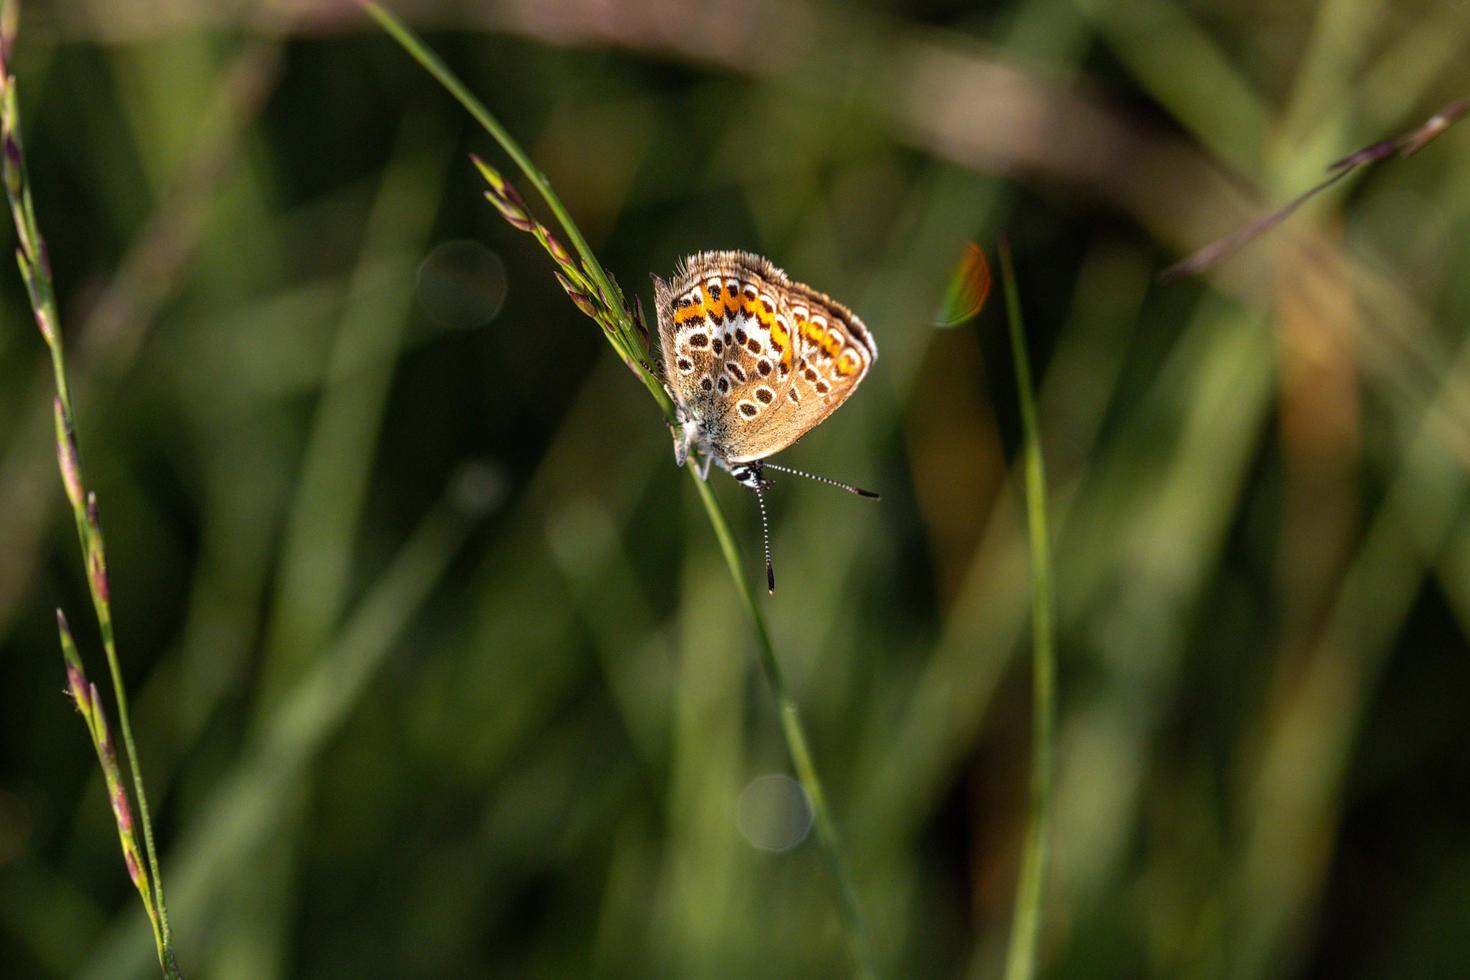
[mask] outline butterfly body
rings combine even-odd
[[[693,453],[703,476],[712,462],[740,476],[740,464],[754,464],[790,446],[822,421],[852,394],[878,355],[875,343],[860,319],[830,297],[793,280],[767,260],[747,252],[701,252],[684,261],[669,282],[653,277],[665,382],[678,410],[679,428],[674,434],[676,461],[682,466]]]

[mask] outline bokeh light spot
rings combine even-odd
[[[420,264],[417,279],[417,299],[423,313],[440,326],[457,329],[471,329],[488,323],[498,314],[506,296],[507,280],[505,268],[500,258],[482,244],[471,240],[452,240],[437,245]]]
[[[754,778],[745,788],[736,802],[736,825],[748,843],[759,849],[778,852],[789,850],[802,842],[810,832],[813,818],[811,807],[804,788],[794,779],[784,774],[769,774]]]

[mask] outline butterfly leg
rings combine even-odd
[[[681,467],[685,465],[690,451],[691,443],[686,419],[682,408],[677,408],[676,413],[677,424],[669,426],[673,442],[676,465]]]

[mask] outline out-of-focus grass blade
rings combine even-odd
[[[1035,397],[1016,280],[1009,245],[1003,239],[1000,251],[1008,324],[1020,404],[1023,435],[1022,459],[1031,565],[1032,597],[1033,701],[1032,766],[1028,822],[1005,975],[1008,980],[1029,980],[1037,974],[1037,949],[1041,929],[1044,888],[1049,859],[1052,818],[1052,743],[1056,722],[1054,601],[1045,475]]]
[[[1282,207],[1248,224],[1235,232],[1200,249],[1185,259],[1165,269],[1159,276],[1161,281],[1171,281],[1198,274],[1221,262],[1283,221],[1309,200],[1357,169],[1376,163],[1392,155],[1407,157],[1415,154],[1470,110],[1470,98],[1462,98],[1447,105],[1419,127],[1396,138],[1371,144],[1330,164],[1327,169],[1329,176]]]
[[[936,315],[934,325],[940,327],[954,327],[969,321],[979,314],[987,301],[992,285],[992,277],[989,265],[983,250],[976,243],[970,242],[965,245],[964,253],[954,268],[949,281],[943,303]]]
[[[199,806],[199,816],[179,846],[176,870],[181,906],[211,910],[191,923],[191,936],[202,949],[212,941],[208,930],[219,917],[216,905],[229,890],[232,877],[240,872],[268,836],[276,832],[303,770],[317,759],[332,734],[338,730],[430,598],[471,531],[483,517],[501,503],[485,464],[468,461],[441,501],[424,518],[381,575],[369,587],[330,642],[280,696],[278,705],[252,734],[236,767]],[[135,975],[142,969],[148,949],[139,931],[125,921],[96,943],[88,962],[73,974],[90,980]]]

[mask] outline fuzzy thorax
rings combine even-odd
[[[701,478],[706,479],[712,462],[719,462],[722,468],[729,468],[714,452],[704,424],[697,419],[686,415],[682,420],[679,428],[672,431],[676,465],[683,466],[688,462],[691,455],[695,458],[694,465],[697,469]]]

